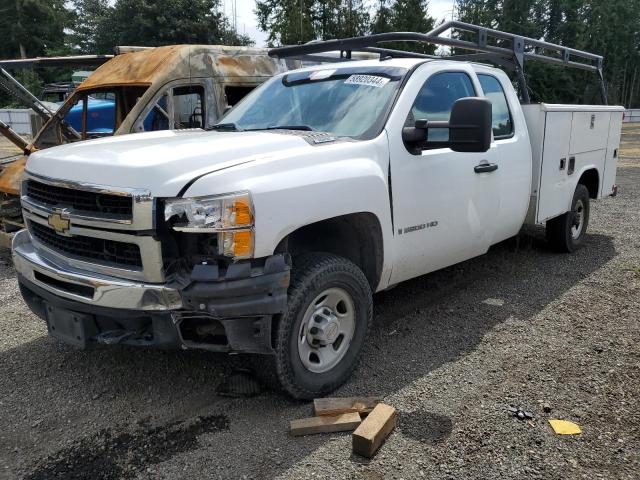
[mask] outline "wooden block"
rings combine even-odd
[[[290,423],[290,434],[296,436],[319,433],[325,433],[354,430],[360,425],[361,419],[358,413],[347,413],[339,415],[315,417],[293,420]]]
[[[344,398],[322,398],[314,399],[314,411],[316,416],[331,415],[354,412],[367,414],[372,411],[377,404],[380,403],[381,399],[377,397],[346,397]]]
[[[385,404],[379,403],[353,433],[352,438],[353,452],[366,457],[372,457],[382,444],[386,438],[395,427],[397,420],[395,408]]]

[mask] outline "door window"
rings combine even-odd
[[[496,77],[486,74],[478,74],[478,78],[485,96],[492,102],[492,123],[494,138],[497,139],[510,137],[513,133],[513,123],[504,91],[500,83]]]
[[[457,99],[475,96],[475,92],[470,76],[463,72],[443,72],[432,75],[424,84],[417,96],[407,120],[406,125],[413,126],[416,120],[449,121],[452,107]],[[448,129],[430,129],[428,133],[428,141],[440,142],[448,140]]]
[[[152,131],[165,130],[169,128],[169,117],[167,103],[168,105],[168,94],[164,93],[158,100],[146,117],[143,123],[144,131]]]
[[[173,89],[174,109],[174,118],[173,129],[196,128],[204,128],[204,90],[202,86],[187,86],[185,87],[178,87]]]
[[[224,90],[227,104],[228,107],[233,107],[243,98],[255,88],[255,86],[225,86]]]

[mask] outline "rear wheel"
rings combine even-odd
[[[295,398],[309,399],[329,393],[345,382],[354,370],[368,331],[372,316],[372,296],[369,284],[362,271],[350,261],[332,254],[316,253],[302,256],[294,260],[287,312],[279,319],[276,331],[276,368],[279,382],[283,389]]]
[[[562,252],[572,252],[582,246],[588,225],[590,208],[588,189],[583,184],[578,184],[573,196],[571,210],[563,215],[547,221],[546,226],[546,233],[549,244],[555,249]]]

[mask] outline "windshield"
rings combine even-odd
[[[408,71],[403,68],[377,66],[368,68],[355,67],[294,72],[271,80],[250,94],[225,116],[221,119],[217,127],[241,130],[258,130],[278,128],[285,128],[328,132],[334,135],[361,139],[370,138],[380,133],[389,107],[394,98],[401,80]]]

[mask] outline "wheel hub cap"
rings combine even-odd
[[[578,238],[582,232],[584,220],[584,204],[580,199],[576,204],[573,211],[573,219],[571,229],[571,234],[574,240]]]
[[[316,310],[309,321],[307,328],[307,340],[311,346],[323,346],[334,343],[338,336],[340,327],[339,321],[335,314],[325,307],[321,307],[320,309]]]
[[[350,295],[342,288],[330,288],[325,290],[312,301],[306,311],[302,320],[298,337],[298,351],[301,362],[309,370],[315,373],[322,373],[328,371],[340,362],[348,350],[355,331],[355,307]]]

